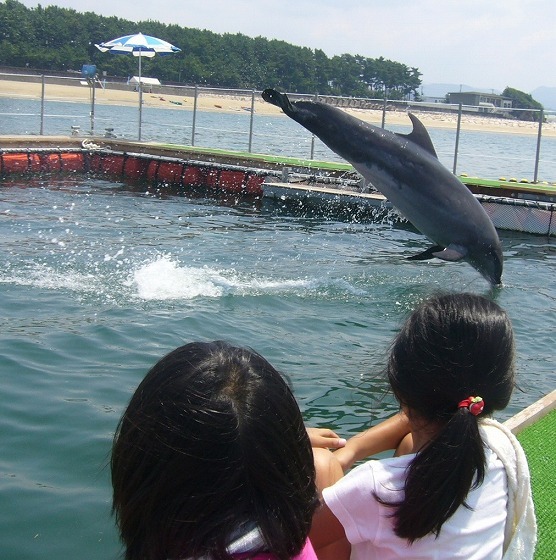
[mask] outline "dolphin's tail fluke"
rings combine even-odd
[[[270,88],[269,88],[262,91],[262,96],[263,100],[276,106],[282,109],[286,115],[291,116],[295,112],[294,108],[286,94],[282,94],[275,90]]]

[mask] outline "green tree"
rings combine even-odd
[[[535,121],[539,121],[540,110],[543,109],[542,104],[534,100],[532,96],[514,88],[506,87],[503,92],[502,95],[512,100],[512,107],[518,109],[533,109],[530,111],[526,111],[522,110],[518,111],[511,111],[512,115],[521,120]]]
[[[210,31],[163,24],[152,20],[134,22],[114,17],[104,17],[91,12],[81,13],[74,10],[53,6],[28,8],[16,0],[4,0],[0,5],[0,64],[7,66],[29,67],[41,72],[68,69],[79,70],[83,64],[95,64],[99,72],[124,78],[137,72],[137,60],[133,57],[108,55],[95,48],[95,44],[139,31],[162,38],[181,48],[183,52],[167,57],[156,57],[142,61],[143,74],[158,77],[161,81],[246,89],[261,89],[272,86],[291,92],[330,94],[367,97],[378,93],[381,97],[385,91],[390,96],[403,96],[420,86],[420,72],[397,62],[348,54],[328,58],[322,50],[315,50],[261,37],[251,38],[241,34],[217,34]]]

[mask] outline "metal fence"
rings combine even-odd
[[[292,93],[288,96],[293,100],[318,100],[338,107],[363,113],[373,111],[379,126],[391,128],[388,122],[392,115],[409,112],[424,112],[450,121],[449,130],[452,135],[453,152],[450,156],[445,149],[444,158],[451,166],[453,172],[457,173],[461,148],[460,139],[466,131],[462,129],[462,116],[475,118],[478,127],[489,119],[495,118],[498,123],[525,126],[525,121],[516,117],[521,112],[530,119],[527,123],[529,137],[536,136],[535,150],[528,156],[527,168],[532,170],[532,182],[539,182],[539,167],[543,142],[555,140],[543,135],[543,127],[553,127],[556,120],[556,111],[510,109],[487,108],[443,103],[428,103],[381,99],[353,98]],[[35,102],[27,113],[20,111],[18,115],[0,110],[0,124],[9,117],[27,117],[30,123],[23,133],[45,135],[46,123],[51,119],[63,119],[66,115],[52,114],[47,111],[47,102],[67,100],[67,96],[57,96],[49,91],[53,85],[68,85],[79,86],[82,92],[74,100],[78,102],[78,108],[71,121],[81,124],[71,124],[67,129],[69,134],[111,137],[116,134],[113,125],[97,113],[99,107],[97,98],[99,89],[132,91],[136,87],[125,81],[114,81],[31,74],[0,73],[0,96],[9,98],[10,94],[3,85],[26,82],[34,85],[31,93],[25,94]],[[157,128],[157,141],[165,140],[170,143],[176,136],[180,136],[180,142],[195,146],[203,129],[203,134],[210,139],[210,148],[230,148],[229,142],[224,146],[219,145],[224,123],[224,117],[212,119],[212,131],[198,123],[203,112],[199,107],[199,100],[209,96],[220,99],[233,98],[242,100],[243,104],[241,108],[247,118],[242,119],[240,128],[229,132],[241,136],[241,141],[233,142],[233,147],[242,151],[253,152],[255,138],[266,153],[274,153],[277,147],[260,140],[263,133],[255,132],[257,121],[262,118],[257,114],[256,105],[261,99],[259,91],[210,88],[197,86],[167,85],[154,87],[154,91],[143,84],[142,94],[149,93],[159,95],[176,96],[186,101],[192,118],[186,126],[169,121],[163,128],[165,132],[160,133]],[[138,105],[138,120],[135,132],[128,112],[128,129],[123,131],[123,136],[142,141],[143,108]],[[308,134],[308,144],[298,149],[304,152],[296,154],[300,157],[315,159],[316,138]],[[1,126],[0,134],[18,134],[17,126]],[[556,169],[556,161],[549,160],[550,174]],[[20,98],[25,96],[12,90],[12,96]],[[84,107],[88,108],[88,114],[82,113]],[[556,174],[549,179],[556,179]]]

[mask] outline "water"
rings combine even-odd
[[[537,136],[533,135],[462,131],[460,135],[456,172],[472,176],[497,179],[501,177],[534,179]],[[266,116],[254,114],[251,152],[307,158],[311,158],[313,141],[311,135],[299,125],[285,116]],[[236,113],[197,112],[195,125],[195,146],[247,151],[249,147],[250,113],[243,111]],[[142,139],[163,142],[190,145],[192,141],[193,112],[187,108],[171,109],[144,107],[142,123]],[[38,134],[40,130],[40,100],[0,98],[0,134]],[[80,126],[83,133],[90,131],[90,104],[45,101],[44,135],[69,134],[72,126]],[[136,140],[138,129],[138,108],[96,104],[95,109],[95,132],[103,136],[106,128],[113,128],[117,136]],[[430,128],[429,131],[440,160],[452,171],[456,140],[455,124],[451,129]],[[539,180],[556,181],[556,137],[542,137],[538,175]],[[332,161],[342,161],[317,139],[314,139],[314,158]],[[386,124],[386,129],[406,133],[411,130],[408,118],[408,126]]]
[[[76,179],[3,181],[0,191],[0,226],[2,264],[0,271],[0,370],[2,377],[0,408],[0,558],[9,560],[116,559],[120,549],[110,512],[110,483],[106,467],[113,432],[127,400],[149,367],[161,356],[186,341],[222,339],[255,348],[290,378],[308,424],[330,426],[347,437],[397,410],[380,375],[388,344],[406,313],[422,299],[440,289],[469,290],[494,297],[510,313],[516,329],[520,391],[515,392],[510,407],[497,417],[503,420],[553,389],[556,381],[553,336],[556,328],[555,245],[551,239],[523,234],[500,233],[505,257],[504,288],[493,292],[476,271],[466,264],[407,261],[403,258],[425,249],[426,240],[410,228],[392,223],[388,216],[373,220],[363,214],[328,215],[324,208],[284,207],[280,203],[182,197],[172,191],[131,187],[118,183],[80,178]]]

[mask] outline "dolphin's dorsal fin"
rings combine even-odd
[[[396,133],[396,135],[410,140],[432,155],[436,158],[438,157],[427,130],[420,120],[416,116],[411,113],[408,113],[413,125],[413,131],[409,134]]]

